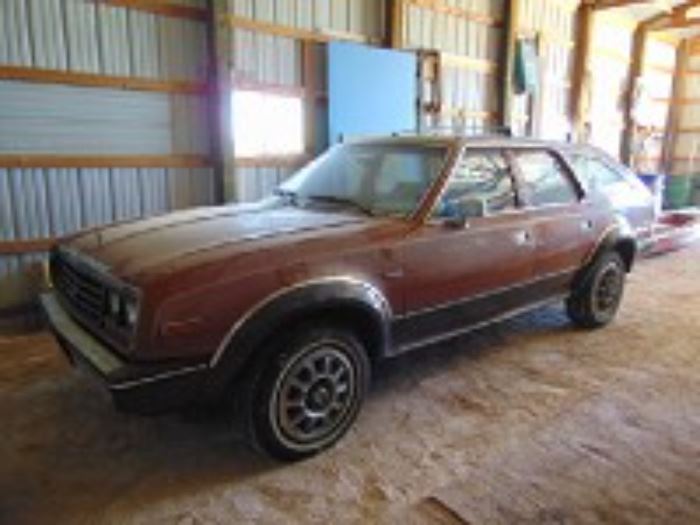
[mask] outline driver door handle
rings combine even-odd
[[[532,243],[533,236],[528,230],[522,230],[517,232],[513,235],[513,239],[518,246],[524,246],[528,245]]]

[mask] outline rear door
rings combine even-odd
[[[576,153],[569,155],[576,171],[580,176],[592,198],[605,201],[600,205],[609,205],[618,214],[623,216],[630,224],[638,240],[643,243],[648,241],[651,236],[654,218],[653,198],[650,193],[636,177],[625,172],[625,168],[621,166],[615,166],[610,162],[590,154],[583,154]]]
[[[532,300],[541,300],[567,291],[573,277],[591,251],[603,222],[590,201],[584,198],[585,194],[568,167],[555,151],[545,148],[513,149],[513,155],[519,184],[534,230],[536,245],[534,268],[534,280],[530,292]]]
[[[523,286],[533,275],[534,233],[527,213],[519,204],[510,163],[504,151],[497,149],[467,149],[459,160],[429,220],[407,238],[402,247],[401,257],[405,274],[405,300],[406,312],[397,323],[394,336],[398,347],[408,347],[455,332],[522,305],[528,299],[523,293]],[[470,215],[463,226],[450,224],[456,209],[469,210]]]

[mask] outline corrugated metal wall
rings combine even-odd
[[[516,100],[514,111],[518,134],[530,134],[544,138],[564,140],[571,131],[570,106],[571,78],[573,69],[574,49],[576,34],[576,11],[580,0],[522,0],[519,15],[519,32],[521,36],[537,38],[539,45],[540,69],[539,92],[534,95],[519,95]]]
[[[425,3],[408,1],[406,6],[403,42],[405,48],[419,50],[435,50],[441,53],[441,74],[438,80],[441,97],[441,106],[438,113],[424,112],[422,122],[424,126],[480,128],[492,124],[497,115],[500,88],[497,73],[503,37],[503,0],[445,0],[438,9]]]
[[[0,4],[0,65],[159,80],[202,82],[206,73],[206,28],[203,22],[107,5],[89,0],[3,0]],[[0,154],[129,155],[207,154],[209,149],[204,101],[199,95],[34,83],[0,80]],[[58,236],[94,225],[160,213],[171,209],[213,202],[212,173],[210,169],[106,169],[0,168],[0,241],[25,240]],[[40,254],[0,256],[0,291],[14,290],[13,279],[20,279],[22,271],[44,256]],[[205,0],[180,0],[179,4],[203,8]],[[10,292],[2,293],[0,308],[6,305]]]
[[[272,23],[280,26],[310,30],[373,42],[383,39],[385,7],[383,0],[346,0],[320,1],[306,0],[294,2],[290,0],[229,0],[229,14],[256,21]],[[260,85],[285,86],[302,89],[304,84],[303,71],[303,40],[235,27],[232,31],[233,78],[237,81]],[[294,171],[294,167],[275,165],[253,167],[243,166],[237,167],[234,181],[230,176],[226,182],[226,195],[232,195],[234,183],[240,199],[246,201],[256,200],[270,194],[274,188]],[[325,91],[325,53],[322,44],[318,44],[316,51],[317,70],[314,76],[323,84],[316,87],[320,91]],[[325,147],[325,106],[317,104],[316,128],[319,148]]]

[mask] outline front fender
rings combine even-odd
[[[290,322],[303,320],[316,314],[344,309],[361,314],[370,323],[367,329],[376,331],[378,346],[375,350],[379,356],[385,355],[390,345],[390,328],[392,313],[390,305],[381,290],[369,282],[349,277],[329,277],[299,283],[282,289],[260,301],[237,321],[224,338],[209,363],[212,374],[212,386],[215,390],[223,388],[245,367],[261,344],[278,329]]]

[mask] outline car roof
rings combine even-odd
[[[473,145],[483,147],[530,147],[549,148],[562,151],[599,153],[598,149],[584,144],[575,144],[564,142],[543,140],[539,139],[507,136],[501,135],[479,135],[467,136],[463,135],[431,133],[427,134],[410,133],[380,136],[360,137],[347,140],[348,144],[385,145],[418,145],[441,146],[468,146]]]

